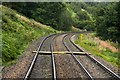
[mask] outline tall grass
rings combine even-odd
[[[43,25],[45,26],[41,25],[32,25],[37,23],[39,22],[36,22],[27,18],[26,17],[27,21],[25,21],[19,17],[15,16],[20,14],[18,14],[18,13],[13,10],[6,7],[2,6],[0,10],[2,10],[2,48],[3,46],[2,51],[2,57],[3,65],[11,62],[12,61],[16,60],[23,52],[33,40],[35,40],[42,36],[47,35],[53,33],[54,33],[58,32],[50,27]],[[29,24],[32,23],[34,24]]]
[[[111,63],[116,66],[120,67],[120,62],[119,58],[118,58],[120,53],[118,52],[113,52],[110,50],[99,45],[99,43],[92,38],[95,37],[90,34],[86,34],[88,35],[84,35],[82,41],[80,37],[78,37],[78,39],[74,42],[79,45],[89,52],[98,56]]]

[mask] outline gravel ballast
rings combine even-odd
[[[72,54],[55,54],[55,60],[56,64],[55,62],[56,66],[57,78],[64,78],[62,79],[69,78],[80,78],[78,79],[86,78],[86,75],[82,70],[74,59],[71,55]]]
[[[94,62],[89,59],[86,55],[76,55],[76,57],[80,60],[83,65],[94,78],[107,78],[112,77],[110,75],[99,66]]]
[[[74,46],[70,41],[69,39],[70,39],[72,35],[69,35],[65,37],[65,41],[66,43],[69,47],[71,51],[80,52],[82,52]]]
[[[51,36],[47,38],[43,44],[41,48],[41,51],[50,51],[50,43],[51,43],[54,36]]]
[[[63,41],[63,37],[67,34],[65,34],[57,36],[54,40],[53,47],[54,45],[54,51],[67,51],[66,47],[64,45],[62,39]]]
[[[52,68],[51,55],[47,55],[39,54],[36,60],[35,64],[31,73],[30,78],[39,78],[39,79],[43,78],[44,79],[45,78],[52,79]]]
[[[77,78],[75,79],[79,78],[80,79],[87,78],[86,75],[80,67],[72,56],[71,54],[54,54],[55,58],[55,62],[56,68],[57,79],[61,79],[72,78]],[[54,41],[55,41],[54,44],[54,51],[66,51],[67,50],[62,41],[64,36],[67,34],[62,34],[64,35],[61,35],[57,37],[56,37]]]

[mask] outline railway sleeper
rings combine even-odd
[[[57,51],[53,52],[53,54],[71,54],[71,52],[67,51]],[[73,52],[73,54],[78,55],[89,55],[87,54],[85,53],[87,52]],[[37,53],[42,54],[50,54],[52,52],[48,51],[40,51]],[[33,53],[36,53],[38,51],[33,51]],[[88,54],[90,55],[92,54]]]

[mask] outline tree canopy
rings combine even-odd
[[[100,2],[102,3],[94,2],[71,2],[67,3],[63,2],[56,2],[58,3],[52,2],[26,2],[20,3],[16,2],[13,2],[9,3],[3,3],[3,5],[5,5],[11,8],[16,10],[22,14],[30,18],[40,22],[44,24],[49,25],[54,28],[58,30],[62,30],[67,31],[71,30],[71,27],[74,26],[80,29],[85,29],[91,31],[95,31],[97,35],[101,37],[101,39],[108,39],[113,41],[116,42],[116,41],[120,43],[120,36],[119,38],[120,32],[120,2]]]

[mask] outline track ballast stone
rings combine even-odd
[[[30,78],[34,78],[32,79],[36,78],[43,79],[41,78],[45,79],[44,78],[52,79],[52,68],[51,55],[47,55],[39,54],[36,60],[35,64],[31,73]]]
[[[62,79],[67,78],[80,78],[78,79],[86,78],[86,74],[85,74],[77,63],[71,55],[72,54],[55,54],[55,60],[56,64],[55,62],[56,66],[57,78],[64,78]]]

